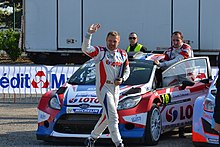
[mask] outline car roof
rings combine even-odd
[[[139,52],[128,52],[127,55],[128,53],[128,58],[129,62],[134,63],[134,62],[145,63],[152,63],[153,65],[153,61],[156,60],[160,60],[164,58],[165,57],[164,54],[147,53]],[[89,60],[85,63],[93,62],[94,59],[93,58]]]
[[[160,54],[150,53],[136,52],[128,52],[127,55],[128,53],[128,57],[129,61],[136,60],[134,59],[145,60],[149,60],[153,61],[156,60],[160,60],[164,58],[166,56],[164,54]]]

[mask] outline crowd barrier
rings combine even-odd
[[[13,65],[9,64],[11,65],[0,65],[0,102],[24,103],[37,103],[42,95],[46,92],[50,90],[57,89],[68,80],[73,73],[78,69],[78,66],[69,65],[57,66],[34,65]]]

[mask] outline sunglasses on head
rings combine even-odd
[[[137,38],[135,37],[129,37],[129,40],[133,39],[134,40]]]

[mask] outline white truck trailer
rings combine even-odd
[[[136,32],[139,37],[139,42],[145,45],[149,51],[162,51],[170,46],[171,42],[170,38],[172,31],[183,31],[185,39],[193,48],[195,55],[209,55],[214,64],[217,56],[217,55],[220,50],[220,19],[218,16],[220,13],[220,0],[165,0],[24,0],[24,38],[23,45],[25,51],[32,60],[36,63],[52,64],[67,63],[82,63],[89,59],[81,51],[81,46],[83,38],[89,25],[93,23],[99,23],[102,25],[100,30],[94,35],[92,43],[94,45],[105,45],[105,39],[108,32],[112,30],[115,30],[119,32],[121,36],[120,48],[126,49],[129,44],[128,39],[129,32]]]

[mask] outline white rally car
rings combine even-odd
[[[200,146],[215,145],[219,145],[219,136],[218,132],[213,129],[213,115],[215,102],[215,98],[217,91],[216,87],[215,86],[218,76],[218,72],[210,87],[208,92],[204,95],[197,98],[194,105],[193,125],[192,132],[192,140],[195,146]]]
[[[145,53],[134,57],[135,59],[130,60],[130,65],[131,73],[128,79],[120,87],[120,96],[118,108],[119,120],[119,129],[123,139],[137,139],[141,142],[148,145],[156,145],[158,142],[162,133],[169,131],[177,127],[191,125],[192,121],[193,109],[194,102],[196,98],[207,93],[209,87],[211,83],[211,70],[208,57],[196,57],[180,61],[171,66],[160,74],[158,67],[153,62],[154,59],[160,59],[163,55]],[[53,141],[57,141],[60,139],[73,141],[73,138],[87,138],[90,134],[98,120],[102,112],[102,108],[97,99],[95,85],[95,64],[93,60],[90,60],[80,67],[62,87],[55,91],[49,91],[43,95],[39,102],[38,109],[38,128],[36,134],[38,140]],[[110,138],[107,128],[100,138]]]

